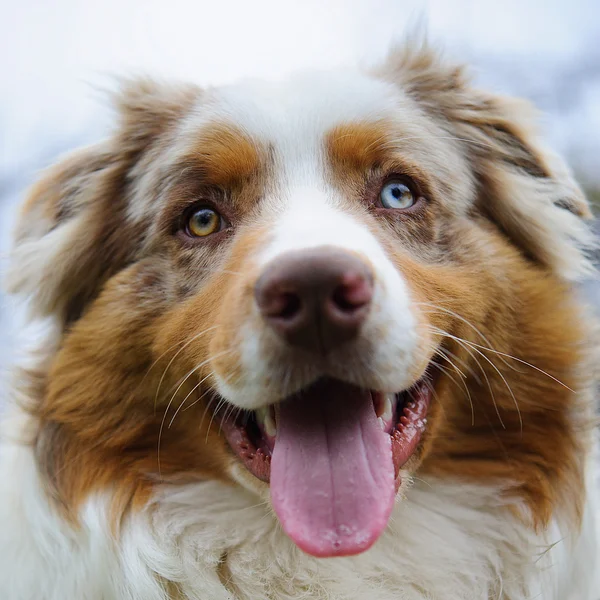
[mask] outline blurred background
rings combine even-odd
[[[581,182],[596,202],[600,200],[600,4],[597,0],[426,0],[422,1],[394,0],[107,0],[98,3],[81,0],[0,0],[0,274],[4,267],[14,209],[39,171],[69,149],[98,140],[110,129],[111,117],[103,90],[111,87],[113,74],[143,73],[178,79],[191,79],[201,84],[219,84],[243,77],[280,77],[290,70],[356,63],[372,63],[384,56],[388,48],[416,26],[424,29],[453,56],[471,63],[476,81],[495,90],[528,97],[545,111],[543,125],[547,136],[569,159]],[[0,366],[12,355],[15,309],[6,297],[0,296]]]

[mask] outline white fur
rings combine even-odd
[[[289,372],[294,368],[280,358],[286,351],[284,344],[269,332],[255,306],[248,323],[243,327],[238,336],[241,350],[240,366],[244,372],[237,386],[216,375],[218,392],[232,403],[244,408],[254,409],[277,401],[308,384],[317,377],[326,373],[378,391],[398,392],[414,383],[414,372],[410,369],[417,361],[417,323],[406,284],[373,235],[353,217],[335,205],[335,193],[324,194],[315,183],[314,187],[296,186],[286,195],[274,224],[274,238],[267,244],[258,260],[259,267],[266,270],[270,263],[289,252],[322,246],[327,246],[359,253],[373,270],[375,286],[371,309],[357,341],[331,358],[318,357],[319,367],[302,365],[301,372],[292,379]],[[268,379],[274,382],[292,382],[293,387],[267,392],[263,381]],[[284,367],[288,372],[286,377],[274,377],[273,372]],[[350,360],[358,363],[358,356],[363,358],[354,370],[347,367]],[[268,359],[272,356],[277,356],[276,362]]]
[[[287,161],[314,143],[323,133],[341,123],[368,121],[391,117],[406,98],[396,85],[371,77],[355,69],[341,69],[336,71],[296,73],[280,83],[257,80],[248,80],[214,90],[214,103],[208,104],[211,118],[231,119],[248,134],[258,139],[272,139]],[[206,114],[206,106],[203,101],[197,112],[202,115]]]
[[[261,142],[267,142],[272,146],[275,171],[272,189],[263,200],[265,218],[272,221],[272,237],[257,260],[259,269],[268,268],[268,264],[287,252],[323,246],[329,246],[358,253],[373,269],[375,277],[375,292],[368,320],[361,332],[361,337],[353,347],[338,353],[333,361],[319,357],[319,367],[303,364],[300,372],[290,373],[290,364],[280,358],[288,350],[265,326],[256,308],[238,337],[243,375],[237,384],[216,376],[217,389],[228,401],[241,407],[253,409],[278,401],[302,388],[323,374],[349,379],[356,384],[382,391],[397,392],[415,382],[409,367],[415,364],[417,342],[416,321],[406,285],[379,243],[366,227],[344,209],[344,199],[332,185],[323,156],[324,135],[338,124],[353,122],[367,122],[390,116],[402,98],[396,88],[363,75],[343,72],[333,76],[313,75],[309,81],[302,77],[281,84],[247,83],[219,90],[217,108],[209,107],[211,118],[234,118],[235,124]],[[266,380],[282,383],[281,387],[269,390],[265,386]],[[348,362],[357,364],[355,369],[348,369]],[[358,360],[358,356],[369,357],[368,362]],[[328,89],[325,102],[322,91]],[[198,126],[196,118],[189,121]]]
[[[41,489],[30,449],[4,440],[0,464],[0,557],[0,597],[4,600],[168,600],[165,581],[176,582],[184,600],[296,600],[300,598],[326,600],[598,600],[598,555],[594,533],[594,513],[599,507],[588,503],[581,537],[560,530],[557,524],[537,535],[506,511],[500,489],[435,480],[419,481],[407,490],[405,499],[397,504],[388,530],[371,550],[357,557],[322,560],[305,555],[285,536],[268,506],[252,493],[214,481],[159,490],[147,508],[126,521],[120,541],[113,540],[107,526],[107,496],[90,498],[82,512],[82,527],[75,532],[51,509]],[[10,428],[26,426],[22,416]]]
[[[18,415],[5,422],[5,436],[0,449],[0,596],[4,600],[48,600],[69,599],[94,600],[120,598],[117,581],[120,571],[118,559],[109,535],[103,506],[96,500],[90,501],[83,515],[84,525],[82,531],[74,531],[51,509],[39,479],[31,449],[20,443],[17,436],[22,433],[26,425],[24,418]],[[13,441],[6,440],[8,430]]]

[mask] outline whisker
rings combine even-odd
[[[156,392],[154,400],[155,411],[157,403],[159,393],[163,382],[168,370],[174,361],[181,352],[188,346],[195,341],[200,337],[210,331],[216,329],[219,325],[215,325],[210,327],[195,335],[182,346],[172,358],[167,365],[160,379]]]
[[[504,358],[507,358],[529,367],[541,373],[571,392],[576,393],[573,389],[557,378],[546,371],[529,362],[507,353],[492,348],[488,339],[470,322],[454,312],[436,305],[428,303],[418,302],[417,304],[428,306],[452,315],[471,327],[477,332],[488,345],[486,346],[470,341],[468,343],[478,348],[495,354],[501,357],[502,362],[507,366],[518,373],[524,373],[525,371],[520,370],[509,364]]]
[[[489,363],[495,370],[502,379],[512,398],[516,408],[519,420],[520,426],[520,431],[522,436],[523,430],[523,421],[522,416],[518,402],[506,378],[494,363],[486,356],[481,351],[477,350],[482,357],[489,362]]]
[[[201,395],[194,403],[194,404],[200,401],[208,393],[212,393],[211,397],[207,403],[204,411],[200,421],[199,428],[201,429],[205,418],[207,413],[215,399],[220,398],[219,394],[214,390],[209,389]],[[188,409],[183,409],[186,410]]]
[[[470,366],[470,365],[448,349],[440,346],[436,351],[438,352],[442,352],[447,361],[451,357],[464,368],[465,371],[469,373],[480,386],[482,384],[481,380],[476,372]]]
[[[224,415],[219,424],[219,434],[222,430],[222,423],[227,420],[231,418],[235,421],[239,416],[243,409],[237,406],[230,404],[226,410]]]
[[[453,335],[439,328],[433,326],[429,326],[430,329],[439,335],[449,337],[447,338],[453,339],[463,347],[467,353],[471,356],[478,366],[488,386],[496,414],[503,429],[507,429],[502,419],[491,383],[485,370],[473,353],[476,349],[469,347],[464,339]]]
[[[203,399],[207,393],[212,392],[216,394],[215,390],[208,388],[207,390],[189,405],[182,410],[182,412],[185,412],[190,409]]]
[[[216,269],[212,267],[199,267],[198,270],[203,271],[208,271],[215,274],[229,274],[239,276],[243,275],[243,273],[238,271],[234,271],[230,269]]]
[[[205,360],[194,368],[184,379],[171,397],[164,412],[161,422],[158,438],[157,447],[157,458],[159,478],[162,480],[160,457],[160,448],[165,421],[171,405],[176,395],[189,377],[196,371],[215,358],[220,357],[233,351],[231,350],[226,350],[218,354]]]
[[[490,365],[498,374],[503,381],[509,392],[512,398],[519,417],[520,427],[522,434],[523,428],[523,424],[522,417],[518,403],[516,398],[508,382],[502,373],[494,363],[481,351],[476,347],[472,346],[479,346],[461,338],[462,342],[473,347],[473,350],[479,354],[483,359],[487,361]],[[448,334],[452,339],[456,339],[458,341],[459,338],[450,334]],[[498,413],[498,409],[496,408],[496,409]]]
[[[256,504],[239,509],[235,512],[241,512],[262,507],[267,507],[270,505],[269,501],[265,500]]]
[[[410,477],[416,481],[418,481],[428,486],[428,487],[433,489],[433,487],[430,483],[423,479],[413,474],[413,475]]]
[[[476,425],[475,424],[475,411],[472,398],[469,390],[466,384],[462,378],[461,382],[469,400],[470,405],[471,409],[472,421],[472,426]],[[435,367],[439,369],[447,375],[455,384],[460,388],[456,379],[450,374],[449,369],[447,369],[435,361],[431,361],[431,364]]]
[[[460,369],[458,367],[447,355],[443,348],[439,347],[435,349],[435,354],[439,355],[444,361],[448,362],[463,379],[466,379],[467,377],[464,372]]]
[[[449,309],[430,303],[420,302],[416,304],[427,306],[436,310],[438,310],[450,315],[456,318],[473,329],[483,340],[487,344],[491,347],[491,343],[487,337],[473,324],[465,318],[453,311]],[[519,372],[514,366],[505,361],[503,361],[508,367]]]
[[[201,386],[204,381],[214,374],[212,371],[199,381],[185,397],[175,412],[170,422],[169,421],[168,429],[170,429],[177,415],[180,411],[187,400],[192,394],[193,392]]]
[[[433,385],[429,381],[425,380],[424,383],[427,388],[431,391],[433,397],[440,407],[440,410],[446,415],[445,407],[444,406],[440,399],[438,394]]]
[[[189,378],[198,370],[199,366],[196,365],[189,370],[184,376],[177,380],[172,387],[168,390],[168,394],[172,394],[171,401],[173,398]]]
[[[474,353],[474,350],[467,346],[465,344],[463,339],[456,336],[452,337],[467,353],[476,364],[479,368],[483,375],[489,388],[490,384],[486,374],[480,362],[477,357]],[[451,334],[440,328],[429,325],[428,328],[434,333],[442,337],[451,337]],[[481,384],[481,380],[477,378],[477,382]],[[489,391],[493,393],[491,389]]]
[[[170,346],[169,348],[162,353],[160,355],[151,365],[137,387],[141,386],[144,381],[149,374],[152,369],[158,364],[161,359],[173,349],[183,342],[179,341]],[[218,327],[218,324],[202,331],[198,334],[187,343],[193,342],[198,337],[209,331]]]
[[[506,357],[521,363],[537,371],[546,376],[560,385],[571,392],[575,393],[577,392],[557,378],[540,368],[524,360],[518,358],[509,354],[498,351],[491,348],[487,348],[473,342],[468,342],[472,345],[482,349],[504,357]]]
[[[212,413],[207,430],[205,441],[205,443],[208,443],[208,438],[212,424],[214,420],[215,416],[219,411],[223,405],[227,404],[227,402],[222,396],[219,400],[215,409]]]

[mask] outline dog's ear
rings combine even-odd
[[[527,254],[565,279],[575,280],[594,271],[586,254],[594,245],[594,237],[586,222],[592,215],[584,195],[564,162],[544,146],[536,132],[537,113],[527,101],[485,93],[472,87],[463,67],[450,64],[434,49],[421,40],[413,40],[410,44],[393,52],[380,73],[396,82],[461,145],[474,174],[478,188],[478,208],[498,224],[505,233]]]
[[[74,320],[110,276],[127,265],[135,254],[135,240],[140,238],[127,217],[127,204],[135,182],[134,168],[183,113],[191,107],[198,93],[197,88],[171,88],[145,80],[133,80],[123,83],[116,99],[120,122],[113,136],[103,143],[77,151],[46,171],[31,191],[18,218],[14,245],[5,282],[8,291],[28,298],[32,316],[58,315],[65,323]]]

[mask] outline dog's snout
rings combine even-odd
[[[358,257],[346,251],[325,247],[300,251],[290,252],[271,262],[257,281],[255,288],[255,298],[260,311],[266,322],[289,343],[313,352],[326,352],[356,337],[369,311],[373,294],[373,275],[369,266]]]

